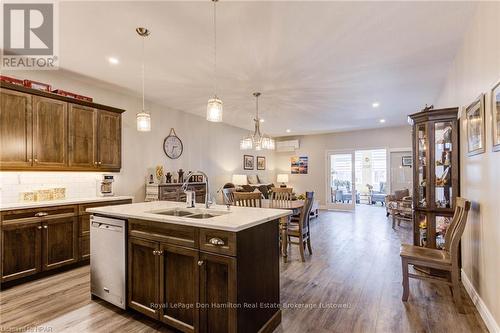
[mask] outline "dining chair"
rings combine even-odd
[[[234,205],[238,206],[249,207],[262,207],[262,195],[259,191],[259,193],[253,192],[233,192],[234,196]]]
[[[234,203],[234,194],[236,190],[235,188],[224,188],[223,190],[222,188],[223,200],[224,205],[233,205]]]
[[[403,288],[402,300],[407,302],[409,294],[409,278],[427,280],[431,280],[444,283],[450,286],[453,296],[454,301],[460,313],[463,313],[460,285],[459,246],[460,241],[467,221],[468,212],[470,209],[471,202],[459,197],[456,200],[456,207],[452,221],[445,235],[445,241],[443,250],[422,247],[406,244],[402,244],[400,254],[402,260]],[[424,273],[418,275],[408,272],[408,265],[415,265],[420,267],[441,270],[447,272],[447,276],[443,278]]]
[[[309,254],[312,255],[312,250],[311,245],[309,224],[312,207],[314,200],[314,192],[306,192],[306,196],[303,207],[298,220],[298,224],[290,224],[287,230],[287,234],[289,238],[289,244],[299,245],[299,248],[302,262],[305,262],[305,248],[307,244]],[[297,239],[296,241],[291,239]]]
[[[293,188],[287,188],[289,187],[285,188],[272,188],[271,191],[271,207],[276,206],[281,206],[287,202],[292,200],[293,192]]]

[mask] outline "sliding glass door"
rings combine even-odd
[[[354,210],[356,202],[356,192],[354,178],[355,180],[355,167],[355,155],[354,151],[342,151],[334,152],[327,152],[327,171],[328,177],[326,193],[327,200],[326,200],[328,208],[332,209],[347,210]]]

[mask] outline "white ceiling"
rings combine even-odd
[[[275,135],[284,135],[287,127],[295,134],[328,132],[405,124],[407,114],[417,111],[426,103],[432,103],[439,93],[454,56],[463,37],[467,22],[476,7],[473,3],[458,2],[240,2],[223,0],[218,3],[218,94],[224,102],[224,122],[250,130],[255,106],[252,91],[261,91],[261,115],[265,120],[263,131]],[[200,2],[60,2],[60,61],[63,68],[140,92],[140,69],[141,41],[134,31],[137,26],[147,26],[152,32],[146,43],[146,98],[169,107],[204,116],[208,99],[213,93],[213,52],[212,3],[207,0]],[[112,66],[106,61],[109,56],[118,57],[120,64]],[[381,103],[377,110],[370,106],[375,100]],[[378,123],[381,118],[387,119],[384,125]]]

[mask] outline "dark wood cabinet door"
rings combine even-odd
[[[69,136],[69,156],[68,163],[70,167],[92,169],[97,167],[96,155],[97,147],[97,111],[93,108],[73,104],[69,104],[68,118]]]
[[[61,101],[35,96],[33,100],[33,166],[41,168],[46,168],[63,167],[67,166],[67,103]]]
[[[30,95],[6,89],[0,90],[0,168],[20,168],[32,166],[32,107]]]
[[[197,306],[199,299],[199,280],[198,249],[192,249],[161,243],[160,280],[160,302],[163,306],[160,311],[160,320],[173,327],[183,332],[199,332],[199,312]]]
[[[90,235],[80,236],[80,248],[79,250],[80,260],[86,260],[90,258]]]
[[[1,253],[2,272],[1,277],[2,282],[12,280],[37,273],[41,271],[41,224],[37,218],[32,221],[25,221],[17,223],[6,224],[2,225],[1,242],[2,246]]]
[[[128,264],[127,303],[129,307],[155,319],[159,319],[159,296],[160,256],[155,254],[159,249],[159,243],[157,242],[144,240],[139,238],[129,237],[128,246]]]
[[[78,236],[78,218],[73,216],[50,219],[48,219],[42,222],[43,229],[43,235],[42,242],[43,246],[42,251],[42,264],[43,270],[48,270],[77,262],[78,258],[79,239]]]
[[[121,165],[121,114],[100,110],[98,110],[98,156],[97,160],[99,168],[112,169],[120,169]]]
[[[237,304],[236,283],[236,259],[229,257],[201,252],[200,255],[201,266],[200,273],[200,303],[204,305],[200,310],[200,332],[216,333],[231,332],[236,332],[237,328],[236,323],[237,315],[235,306],[227,306]],[[213,306],[214,304],[221,306]]]

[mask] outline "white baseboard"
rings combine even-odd
[[[480,315],[484,321],[490,333],[500,333],[500,328],[498,324],[489,310],[479,295],[470,281],[468,277],[462,269],[461,274],[462,282],[464,286],[472,301],[476,307]]]

